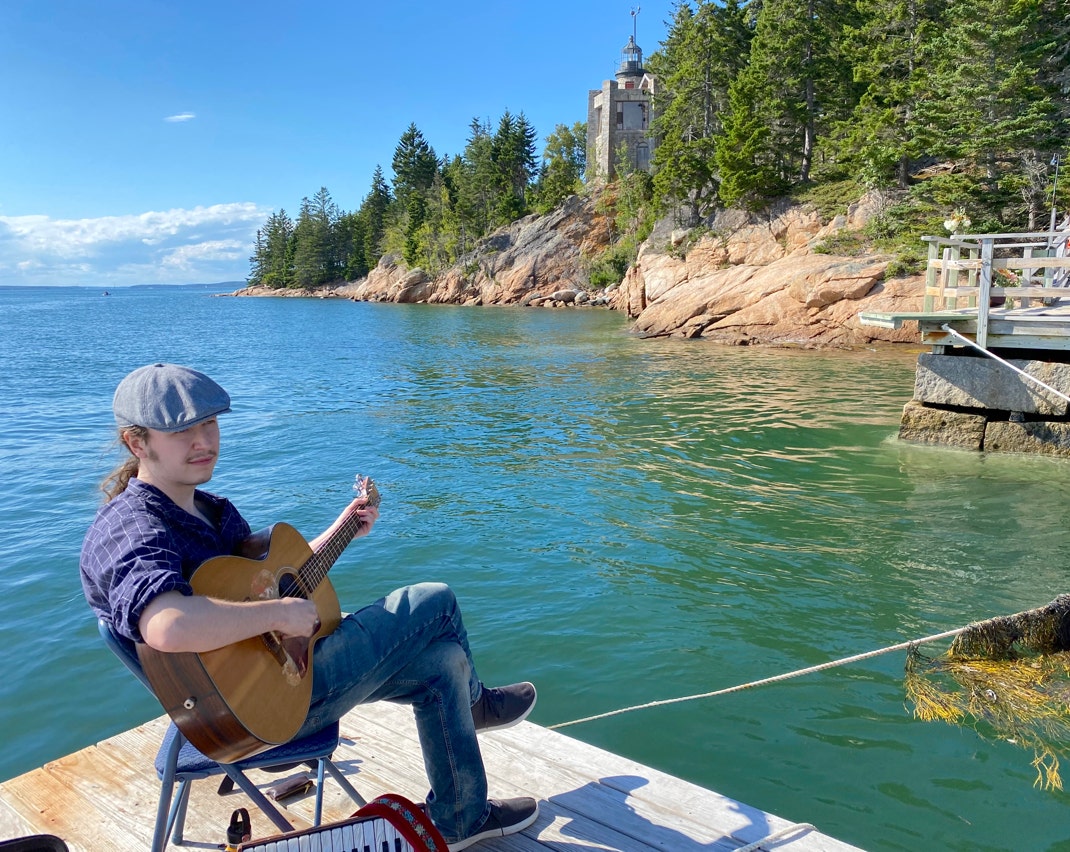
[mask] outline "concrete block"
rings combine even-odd
[[[919,356],[916,374],[914,399],[927,404],[1004,411],[1015,411],[1046,416],[1062,416],[1070,410],[1070,403],[1029,381],[1004,365],[989,358],[940,355],[927,353]],[[1011,364],[1063,393],[1070,394],[1070,365],[1032,360],[1008,360]]]
[[[968,414],[929,407],[912,399],[904,408],[899,434],[901,440],[921,444],[942,445],[980,452],[984,446],[986,418],[982,415]]]
[[[986,425],[983,448],[987,452],[1014,453],[1026,453],[1070,458],[1070,423],[993,421]]]

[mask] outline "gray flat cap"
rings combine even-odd
[[[118,427],[141,426],[164,432],[178,432],[230,410],[230,397],[224,389],[203,373],[183,366],[157,363],[134,370],[119,383],[113,399],[113,410]]]

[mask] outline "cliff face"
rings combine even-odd
[[[342,288],[342,292],[358,300],[489,305],[527,304],[548,299],[558,293],[565,297],[554,301],[572,301],[577,293],[586,293],[590,283],[583,258],[598,254],[608,245],[610,233],[607,221],[596,211],[593,199],[573,196],[551,214],[542,217],[531,215],[503,228],[481,241],[478,247],[436,278],[431,278],[421,269],[406,269],[395,255],[385,256],[365,280]]]
[[[385,257],[366,279],[339,289],[338,293],[358,300],[486,305],[560,305],[593,302],[624,311],[635,320],[634,330],[643,335],[699,337],[726,343],[851,347],[878,341],[917,343],[915,329],[890,330],[860,326],[857,315],[864,310],[900,311],[921,309],[923,284],[921,277],[883,279],[891,256],[846,257],[815,253],[814,248],[839,231],[861,229],[873,211],[863,203],[825,226],[814,211],[796,207],[758,225],[737,213],[725,214],[705,233],[674,230],[668,220],[660,224],[642,246],[636,263],[618,288],[591,294],[586,260],[608,246],[610,228],[591,198],[574,197],[546,217],[529,216],[490,236],[474,251],[436,278],[402,266],[394,256]]]
[[[636,264],[629,270],[613,304],[635,318],[635,331],[648,335],[681,335],[738,344],[753,343],[820,346],[860,346],[874,341],[917,342],[916,329],[887,330],[860,326],[857,315],[864,310],[899,311],[920,310],[924,285],[923,277],[884,279],[891,256],[846,257],[814,252],[814,248],[840,231],[862,228],[871,212],[861,206],[824,226],[815,212],[796,207],[762,224],[749,224],[738,214],[727,214],[683,252],[690,235],[685,232],[667,232],[663,223],[642,246]]]

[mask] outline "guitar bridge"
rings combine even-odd
[[[297,686],[308,671],[308,640],[297,637],[293,637],[288,640],[283,639],[275,630],[261,635],[261,639],[280,667],[287,684],[293,687]]]

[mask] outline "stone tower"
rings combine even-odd
[[[644,70],[642,62],[642,51],[635,40],[633,11],[633,33],[622,51],[620,66],[615,75],[615,80],[604,81],[601,89],[590,90],[588,100],[588,130],[587,143],[589,179],[600,180],[612,179],[616,173],[617,160],[622,144],[626,149],[627,161],[636,169],[649,169],[655,141],[647,136],[652,115],[652,99],[655,79]]]

